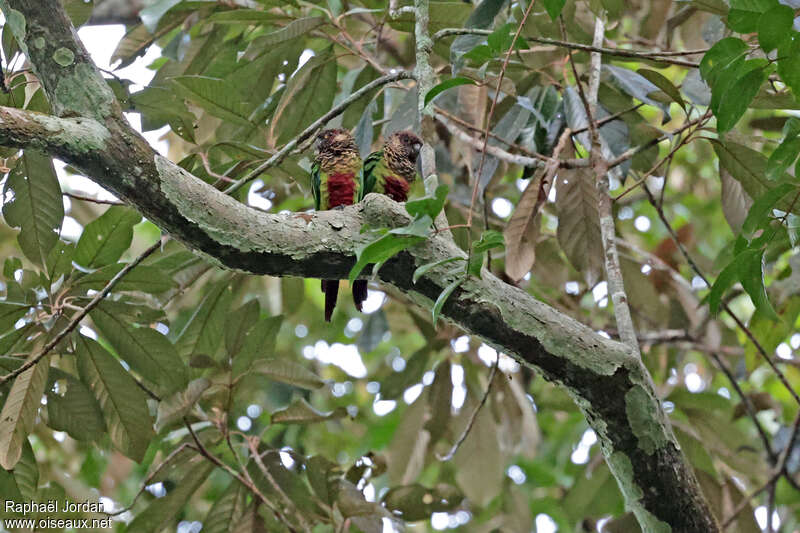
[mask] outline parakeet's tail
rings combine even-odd
[[[358,311],[362,311],[362,303],[366,300],[367,296],[367,280],[355,280],[352,285],[353,300]]]
[[[325,321],[330,323],[332,314],[336,304],[338,296],[339,280],[322,280],[321,286],[322,290],[325,294]]]

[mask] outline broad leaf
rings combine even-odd
[[[135,327],[130,325],[127,320],[117,314],[111,313],[109,308],[102,303],[89,314],[102,334],[110,343],[122,358],[135,370],[152,383],[157,384],[161,393],[171,393],[184,386],[187,381],[187,368],[181,361],[175,348],[164,335],[148,327]]]
[[[44,392],[47,379],[50,356],[46,355],[36,364],[22,373],[14,380],[7,398],[0,413],[0,461],[0,467],[10,471],[17,464],[22,454],[23,446],[27,441],[28,435],[32,432]],[[37,354],[38,350],[31,352]]]
[[[215,467],[211,462],[203,461],[195,465],[164,497],[153,500],[145,510],[139,513],[133,521],[128,524],[126,531],[132,533],[156,533],[161,531],[172,523],[175,518],[185,509],[188,501],[197,489],[204,483]]]
[[[179,391],[168,397],[161,400],[159,404],[155,428],[156,432],[161,432],[165,428],[179,421],[188,414],[202,395],[212,384],[205,378],[199,378],[190,382],[185,390]]]
[[[86,268],[95,268],[115,263],[130,246],[133,235],[133,228],[141,219],[141,215],[137,212],[121,206],[112,206],[105,211],[105,213],[85,227],[77,244],[73,257],[74,261]]]
[[[347,410],[343,407],[338,407],[333,411],[326,413],[321,412],[312,407],[306,400],[301,398],[295,401],[287,407],[276,411],[272,414],[271,419],[272,424],[310,424],[340,418],[347,416]]]
[[[181,332],[176,342],[176,347],[182,359],[186,361],[199,354],[204,354],[214,357],[225,334],[226,318],[234,295],[227,278],[212,287],[199,304]]]
[[[588,285],[592,287],[601,279],[604,267],[602,243],[598,207],[598,193],[591,170],[579,168],[559,171],[555,185],[557,190],[556,203],[559,220],[557,231],[558,242],[572,265],[582,273]]]
[[[76,343],[77,364],[81,379],[93,392],[103,414],[112,444],[122,453],[135,461],[141,461],[153,435],[152,422],[146,402],[146,396],[133,379],[117,360],[94,340],[78,335]]]
[[[251,368],[251,371],[265,376],[274,381],[291,385],[301,388],[310,390],[322,387],[325,383],[315,374],[302,365],[289,359],[283,358],[270,358],[256,361]]]
[[[48,254],[57,241],[64,215],[61,191],[51,158],[32,150],[26,150],[17,164],[10,173],[3,189],[3,194],[6,200],[1,209],[8,225],[21,228],[17,239],[20,247],[27,258],[42,266]]]
[[[289,80],[271,121],[270,136],[282,144],[292,138],[329,110],[330,110],[336,91],[337,64],[336,57],[328,50],[317,55],[304,64]]]

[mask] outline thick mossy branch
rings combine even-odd
[[[124,120],[106,85],[71,29],[58,0],[0,0],[6,19],[24,17],[14,30],[29,49],[29,56],[57,114],[67,119],[0,107],[0,145],[41,149],[82,170],[87,176],[134,207],[163,230],[222,266],[255,274],[345,279],[355,260],[356,249],[371,237],[360,232],[362,225],[396,226],[407,224],[410,219],[403,206],[381,195],[368,195],[362,203],[338,211],[318,212],[311,217],[262,213],[236,201],[156,153]],[[626,497],[627,506],[635,512],[644,532],[714,532],[719,531],[691,470],[680,451],[645,367],[624,344],[602,337],[589,328],[528,295],[485,271],[482,279],[469,278],[452,294],[441,314],[471,334],[565,387],[576,401],[601,440],[603,452]],[[431,270],[414,284],[411,273],[420,265],[464,253],[443,233],[388,260],[378,273],[381,280],[408,294],[418,304],[428,309],[452,279],[446,267]],[[36,48],[39,36],[48,36],[42,48]]]

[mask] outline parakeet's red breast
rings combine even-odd
[[[311,170],[312,190],[317,211],[355,204],[360,198],[360,182],[358,176],[362,163],[357,147],[350,132],[342,129],[326,129],[317,135],[317,154]],[[322,290],[325,294],[325,320],[329,322],[338,297],[339,280],[322,280]],[[359,312],[367,295],[366,280],[357,280],[352,287],[355,304]]]
[[[411,184],[417,177],[416,162],[422,142],[414,133],[408,131],[402,131],[394,133],[388,137],[382,149],[371,154],[365,160],[361,176],[362,188],[362,197],[368,193],[373,192],[385,194],[394,200],[400,202],[406,201]]]

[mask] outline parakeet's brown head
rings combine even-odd
[[[393,150],[400,156],[409,159],[412,163],[416,163],[422,143],[421,139],[411,131],[404,130],[392,134],[387,141],[387,145],[391,146]]]
[[[422,143],[422,140],[412,132],[403,130],[392,134],[388,137],[385,143],[384,149],[387,161],[392,170],[411,182],[416,176],[416,163]]]
[[[316,149],[320,154],[324,153],[335,154],[347,153],[355,150],[357,153],[357,147],[351,134],[347,130],[335,128],[323,130],[317,135],[316,142]]]

